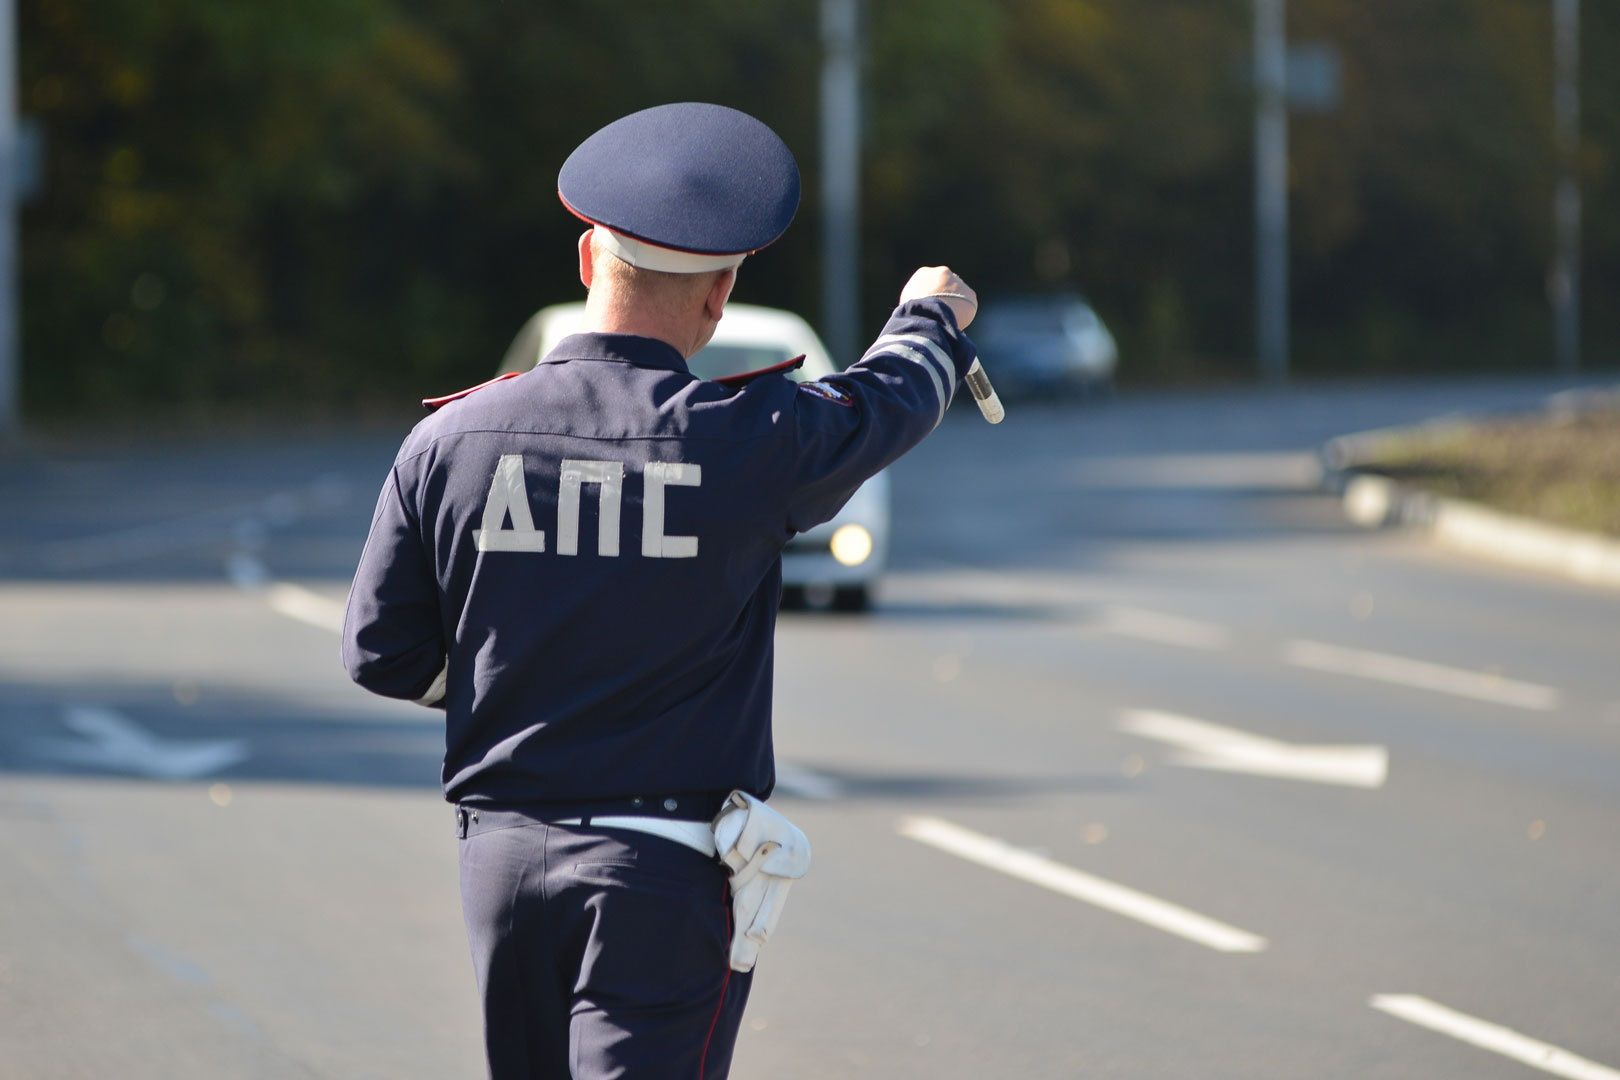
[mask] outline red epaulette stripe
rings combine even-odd
[[[496,383],[519,376],[524,372],[509,372],[476,385],[444,396],[422,399],[421,403],[423,407],[430,410],[436,409],[456,400],[460,399]]]
[[[789,360],[757,370],[721,377],[711,380],[729,386],[741,386],[754,379],[765,375],[781,373],[802,367],[807,357],[802,354]]]

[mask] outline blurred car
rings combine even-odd
[[[987,300],[969,331],[1002,397],[1027,397],[1107,392],[1112,386],[1118,359],[1116,340],[1087,301],[1076,293],[1051,296],[1026,296]]]
[[[891,484],[885,471],[865,482],[832,520],[790,539],[783,553],[784,603],[859,612],[868,609],[888,558]],[[831,375],[838,371],[814,330],[799,316],[779,309],[730,303],[710,343],[687,363],[698,378],[711,379],[760,369],[804,355],[804,365],[786,376],[800,382]],[[566,303],[543,308],[527,321],[505,353],[498,375],[528,370],[563,338],[583,328],[584,303]]]

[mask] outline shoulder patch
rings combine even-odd
[[[472,394],[496,383],[519,376],[524,372],[509,372],[473,386],[444,396],[421,399],[421,403],[424,408],[431,411]]]
[[[853,398],[846,392],[825,382],[814,381],[799,384],[798,390],[845,407],[854,408]]]
[[[802,367],[807,357],[802,354],[786,361],[756,370],[725,376],[712,380],[729,387],[736,388],[743,386],[757,378],[767,375],[783,373]]]

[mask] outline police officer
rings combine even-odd
[[[562,203],[590,226],[577,244],[589,331],[566,338],[531,370],[441,399],[404,442],[382,490],[349,600],[342,655],[353,680],[369,690],[445,710],[444,794],[456,807],[464,912],[482,1004],[488,1065],[493,1078],[725,1077],[752,976],[729,965],[728,882],[707,823],[735,790],[764,800],[775,785],[770,719],[773,646],[784,544],[833,516],[860,485],[937,427],[974,355],[963,330],[977,310],[973,291],[943,266],[919,269],[872,348],[844,373],[799,385],[777,372],[723,382],[696,379],[685,364],[713,335],[744,258],[780,237],[797,209],[800,185],[794,157],[772,130],[746,114],[717,105],[681,102],[634,113],[599,130],[576,149],[558,175]]]

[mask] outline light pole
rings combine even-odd
[[[820,108],[822,196],[822,327],[835,362],[844,366],[857,357],[859,281],[860,65],[861,44],[860,0],[822,0],[820,15],[823,52]]]
[[[19,172],[21,161],[17,112],[15,18],[15,0],[0,0],[0,445],[20,437],[21,429],[17,316],[17,217],[19,201]]]
[[[1580,133],[1579,55],[1579,0],[1553,0],[1555,85],[1554,94],[1555,131],[1558,172],[1554,197],[1555,252],[1549,277],[1549,289],[1554,315],[1554,337],[1557,371],[1571,377],[1579,371],[1581,346],[1580,306],[1581,302],[1581,270],[1580,263],[1582,199],[1578,176]]]
[[[1254,0],[1254,68],[1256,88],[1255,147],[1256,336],[1261,374],[1270,382],[1286,380],[1289,369],[1289,342],[1287,50],[1285,24],[1285,0]]]

